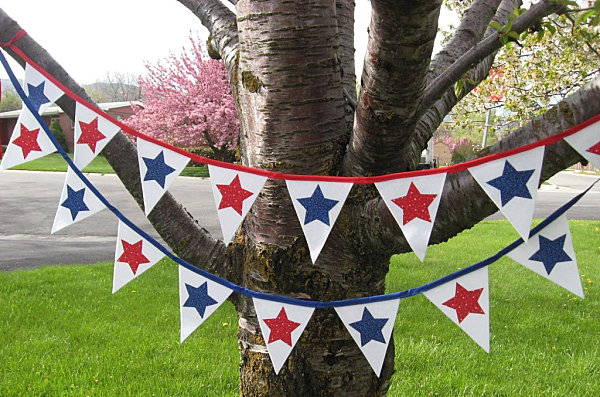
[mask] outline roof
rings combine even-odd
[[[101,110],[106,111],[117,108],[130,106],[133,105],[139,106],[143,106],[142,102],[136,101],[123,101],[121,102],[112,102],[102,103],[98,104]],[[53,104],[44,111],[41,115],[44,116],[54,116],[65,112],[57,106]],[[9,119],[18,118],[21,112],[21,109],[12,111],[4,112],[0,112],[0,119]]]

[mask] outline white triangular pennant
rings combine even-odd
[[[40,114],[65,93],[33,67],[27,63],[25,67],[25,76],[23,84],[23,90],[34,107]]]
[[[118,232],[115,253],[113,280],[113,294],[132,280],[153,266],[166,255],[132,229],[121,221],[119,221]]]
[[[600,121],[583,128],[578,132],[563,139],[569,143],[569,144],[587,160],[593,164],[596,168],[600,168]]]
[[[66,176],[65,181],[51,233],[58,231],[65,227],[82,220],[106,208],[100,200],[69,167]]]
[[[266,181],[267,177],[220,167],[208,165],[212,189],[225,244],[229,244],[239,226],[245,217],[260,192]]]
[[[76,101],[76,106],[74,136],[74,154],[73,163],[82,171],[102,150],[121,128],[107,119],[106,118]]]
[[[293,205],[301,224],[309,248],[312,261],[314,264],[322,249],[352,187],[352,183],[332,182],[306,181],[286,180],[288,191],[292,199]]]
[[[45,156],[56,151],[56,148],[44,130],[31,112],[27,109],[23,109],[18,118],[5,153],[0,164],[0,168],[4,170]]]
[[[445,172],[429,175],[410,178],[402,178],[375,183],[377,188],[385,203],[399,225],[407,241],[419,259],[423,262],[439,205],[446,176]]]
[[[583,298],[584,296],[568,223],[565,213],[530,238],[526,243],[522,244],[507,254],[512,259],[540,275],[566,289],[579,297]]]
[[[510,222],[522,238],[527,242],[531,225],[544,154],[544,145],[527,151],[469,168],[472,175],[482,188]]]
[[[216,311],[232,292],[232,290],[206,278],[199,274],[179,265],[179,286],[181,325],[180,341],[182,342],[202,324],[210,315]]]
[[[348,306],[335,307],[336,312],[378,377],[380,376],[381,371],[392,333],[397,313],[399,303],[399,299],[393,299],[384,301]]]
[[[255,309],[266,346],[276,374],[278,373],[296,344],[314,312],[314,308],[301,306],[255,298],[253,298]]]
[[[189,162],[189,158],[160,146],[139,138],[137,140],[137,146],[139,165],[144,201],[145,214],[148,215],[150,212]]]
[[[441,285],[423,293],[427,298],[466,333],[479,345],[487,352],[489,352],[489,297],[488,266],[482,268],[469,273]]]

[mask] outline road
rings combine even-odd
[[[1,171],[0,176],[0,270],[28,269],[47,264],[93,263],[114,259],[118,220],[107,209],[50,236],[50,232],[64,181],[65,173],[16,171]],[[209,180],[200,178],[179,177],[170,189],[175,198],[216,237],[222,237]],[[539,190],[534,218],[543,218],[590,185],[597,178],[589,176],[560,172]],[[141,210],[115,175],[88,174],[90,180],[121,212],[154,237],[158,237]],[[568,213],[569,219],[600,219],[600,184],[589,193]],[[487,219],[503,219],[502,214],[498,213]]]

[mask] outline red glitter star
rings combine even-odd
[[[37,141],[40,129],[39,128],[32,130],[27,129],[22,123],[20,126],[20,136],[14,139],[13,143],[18,146],[22,149],[23,158],[26,159],[31,151],[37,151],[41,152],[42,150]]]
[[[243,215],[242,214],[243,201],[254,194],[250,191],[243,189],[240,182],[239,175],[236,175],[235,177],[229,185],[216,185],[220,192],[222,196],[222,198],[218,208],[219,210],[230,207],[234,209],[239,215]]]
[[[587,149],[587,152],[594,153],[592,154],[600,155],[600,140],[599,142]]]
[[[127,263],[130,267],[134,275],[137,273],[138,268],[140,264],[150,263],[147,257],[143,255],[142,251],[143,239],[133,244],[128,243],[124,240],[121,240],[124,251],[117,261]]]
[[[429,211],[429,205],[434,201],[437,196],[436,194],[421,194],[412,181],[411,184],[406,195],[392,200],[390,200],[403,209],[403,225],[405,225],[412,220],[416,218],[419,218],[428,222],[431,222]]]
[[[89,123],[87,123],[80,121],[79,122],[81,129],[81,135],[76,143],[81,144],[87,144],[94,154],[96,151],[96,144],[101,140],[107,137],[99,131],[98,126],[98,117],[97,117]]]
[[[263,320],[270,329],[271,330],[268,343],[271,343],[280,340],[292,347],[291,333],[302,324],[288,319],[286,312],[283,306],[277,317],[272,319],[267,319]]]
[[[460,324],[470,313],[485,314],[478,302],[480,296],[483,290],[483,288],[476,289],[471,291],[466,289],[458,283],[456,283],[456,289],[454,297],[442,304],[455,310],[457,315],[458,321]]]

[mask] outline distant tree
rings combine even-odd
[[[141,92],[140,88],[138,84],[139,76],[129,73],[107,72],[105,78],[102,80],[98,80],[94,83],[83,87],[94,101],[98,103],[107,102],[136,101],[140,100]]]
[[[151,136],[183,148],[210,147],[218,160],[231,160],[231,152],[237,145],[239,130],[239,124],[236,107],[231,92],[227,71],[221,61],[209,59],[206,50],[200,42],[190,37],[191,48],[183,51],[180,55],[171,54],[163,63],[159,62],[155,65],[147,64],[148,75],[139,80],[142,91],[144,106],[135,108],[135,114],[127,120],[130,125]]]
[[[2,98],[0,102],[0,112],[12,111],[13,110],[21,109],[22,102],[18,94],[14,92],[8,91],[4,91],[2,94]]]
[[[507,45],[500,49],[490,70],[488,78],[484,80],[454,108],[453,122],[464,127],[470,123],[469,115],[475,113],[480,115],[491,109],[502,107],[504,123],[513,122],[516,127],[547,111],[553,105],[569,96],[581,86],[600,75],[600,2],[577,1],[584,8],[580,11],[550,16],[545,20],[518,35],[513,32],[506,35]],[[454,2],[454,6],[458,13],[468,5],[463,2]],[[492,27],[497,30],[503,29],[500,25],[492,23]]]

